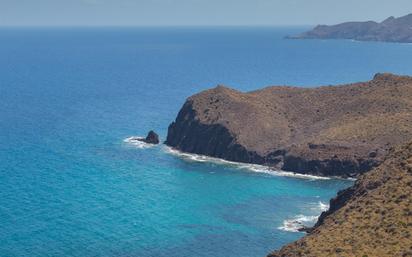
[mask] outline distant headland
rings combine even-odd
[[[190,97],[182,107],[175,121],[169,126],[166,144],[178,150],[220,158],[232,161],[267,165],[279,169],[300,173],[327,176],[353,177],[370,170],[381,163],[391,147],[400,145],[412,139],[412,77],[389,74],[376,74],[372,81],[338,86],[326,86],[315,88],[301,88],[285,86],[274,86],[255,91],[244,93],[222,86],[207,90]]]
[[[397,18],[390,17],[380,23],[374,21],[358,22],[348,22],[330,26],[326,25],[317,25],[314,29],[299,35],[289,36],[286,38],[293,39],[349,39],[361,41],[378,41],[389,42],[412,43],[412,14]]]

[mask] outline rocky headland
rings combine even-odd
[[[300,256],[315,257],[331,256],[390,257],[398,256],[407,257],[412,256],[412,142],[390,152],[381,165],[360,177],[353,186],[338,193],[337,197],[331,200],[329,210],[321,215],[317,223],[308,235],[268,255],[268,257],[296,257]]]
[[[372,81],[336,86],[325,86],[314,88],[302,88],[286,86],[274,86],[255,91],[244,93],[222,86],[204,91],[187,99],[174,122],[169,126],[166,144],[178,150],[191,153],[201,154],[233,161],[266,165],[279,169],[300,173],[327,176],[355,176],[370,170],[381,163],[391,147],[398,146],[412,140],[412,77],[389,74],[376,74]]]
[[[412,43],[412,14],[397,18],[390,17],[380,23],[374,21],[358,22],[348,22],[336,25],[329,26],[327,25],[317,25],[314,29],[299,35],[286,37],[292,39],[351,39],[361,41],[382,41],[389,42]]]

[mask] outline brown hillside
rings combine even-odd
[[[339,193],[337,198],[331,200],[331,210],[323,214],[316,227],[309,235],[269,255],[269,257],[294,257],[298,256],[317,257],[344,256],[393,257],[397,256],[408,257],[412,256],[412,142],[390,154],[380,166],[361,176],[354,186]]]
[[[181,110],[175,122],[170,125],[166,144],[183,151],[208,155],[234,161],[262,164],[297,172],[324,175],[333,175],[346,176],[364,172],[380,163],[390,147],[399,145],[412,139],[412,78],[387,74],[377,74],[372,81],[339,86],[326,86],[315,88],[302,88],[282,86],[274,86],[251,92],[244,93],[221,86],[204,91],[189,98]]]

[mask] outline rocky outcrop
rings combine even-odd
[[[377,74],[372,81],[339,86],[327,86],[315,88],[303,88],[280,86],[267,87],[261,90],[245,93],[221,86],[197,94],[187,99],[174,122],[169,126],[166,144],[181,151],[217,157],[231,161],[260,164],[295,172],[329,176],[355,176],[371,169],[380,163],[390,147],[399,145],[412,139],[412,77],[387,74]]]
[[[332,256],[377,256],[382,257],[405,256],[412,256],[412,142],[404,146],[392,151],[381,165],[373,170],[362,175],[353,186],[338,193],[337,197],[331,200],[330,209],[322,214],[317,223],[307,236],[268,255],[270,257],[282,257],[311,256],[315,257]]]
[[[138,138],[137,140],[150,144],[159,144],[159,138],[158,134],[157,134],[152,130],[150,131],[149,131],[147,136],[145,137],[147,138]]]
[[[293,39],[350,39],[362,41],[384,41],[389,42],[412,43],[412,14],[410,14],[405,16],[397,18],[391,17],[380,23],[372,21],[362,22],[348,22],[332,26],[322,25],[318,25],[312,30],[296,36],[287,37]]]
[[[207,155],[233,161],[262,164],[265,164],[265,158],[255,152],[249,151],[243,146],[237,143],[235,138],[228,128],[221,124],[205,124],[198,120],[196,113],[190,100],[184,104],[175,121],[169,127],[166,144],[186,152]]]

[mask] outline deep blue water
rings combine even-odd
[[[150,129],[156,130],[164,140],[168,124],[174,119],[185,98],[199,91],[222,83],[244,91],[275,84],[287,84],[305,86],[342,83],[368,80],[377,72],[387,71],[412,75],[412,45],[344,41],[284,40],[282,36],[302,31],[306,28],[172,28],[8,29],[0,29],[0,256],[122,256],[155,257],[210,256],[220,257],[260,256],[304,235],[279,229],[285,220],[305,216],[317,216],[320,212],[320,203],[326,203],[340,189],[352,184],[344,180],[321,180],[276,176],[212,162],[192,162],[168,153],[163,146],[141,149],[122,141],[129,136],[143,135]]]

